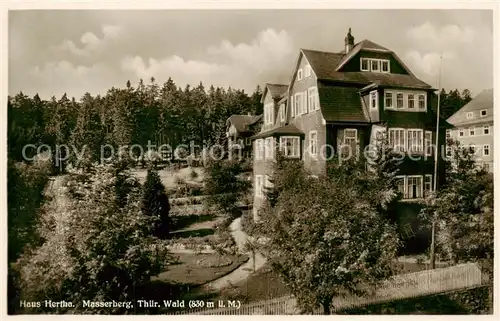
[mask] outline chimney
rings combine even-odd
[[[349,28],[348,32],[345,38],[345,52],[346,54],[350,52],[352,49],[354,45],[354,38],[351,34],[351,28]]]

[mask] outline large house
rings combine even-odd
[[[289,84],[267,86],[262,99],[264,106],[264,118],[261,130],[254,138],[253,174],[254,188],[254,219],[258,219],[258,211],[264,201],[264,188],[268,182],[277,148],[287,157],[302,159],[307,170],[313,175],[325,175],[327,159],[347,151],[351,153],[363,151],[368,144],[376,142],[379,132],[386,133],[392,146],[406,155],[399,171],[399,188],[406,200],[418,200],[423,198],[425,192],[433,189],[434,160],[436,131],[436,115],[430,107],[437,102],[433,87],[418,79],[394,52],[371,41],[364,40],[355,44],[350,28],[345,41],[345,49],[341,52],[328,52],[300,49]],[[447,123],[442,119],[440,129],[439,144],[444,146]],[[439,165],[439,173],[445,168]]]
[[[260,127],[262,115],[253,115],[250,114],[246,115],[231,115],[226,122],[226,135],[228,139],[228,148],[233,153],[240,153],[241,156],[246,159],[251,159],[252,155],[252,141],[251,137],[260,130]]]
[[[458,140],[462,145],[471,146],[475,151],[476,162],[484,166],[488,171],[493,172],[493,89],[489,89],[483,91],[467,104],[446,120],[455,127],[447,131],[447,137]]]

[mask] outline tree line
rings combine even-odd
[[[180,144],[194,143],[200,146],[214,144],[225,137],[225,123],[228,117],[234,114],[262,114],[262,106],[260,102],[262,91],[258,85],[250,96],[242,90],[210,86],[207,90],[202,83],[195,87],[188,86],[181,88],[170,78],[161,86],[152,77],[147,85],[141,80],[135,88],[128,80],[125,88],[110,88],[104,96],[85,93],[79,101],[64,94],[59,100],[54,96],[48,100],[42,100],[37,93],[32,99],[21,92],[17,95],[8,97],[8,148],[9,158],[19,161],[23,161],[23,147],[29,144],[41,145],[46,143],[54,153],[56,145],[66,144],[72,146],[81,152],[86,145],[84,158],[90,162],[98,160],[100,156],[100,146],[108,144],[115,147],[138,144],[145,148],[149,142],[157,146],[168,144],[174,148]],[[27,149],[27,153],[30,158],[37,152],[33,149]]]

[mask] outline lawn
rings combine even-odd
[[[221,277],[231,272],[248,260],[248,256],[238,255],[239,256],[231,255],[220,256],[216,254],[176,254],[177,262],[169,266],[167,270],[151,280],[154,281],[161,281],[169,283],[188,285],[194,286],[201,285]]]

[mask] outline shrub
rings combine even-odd
[[[141,209],[144,215],[157,218],[157,223],[154,230],[154,234],[159,237],[164,237],[168,235],[170,222],[169,219],[169,213],[170,209],[168,197],[165,192],[165,188],[158,174],[155,170],[149,169],[147,175],[143,188],[143,196]]]

